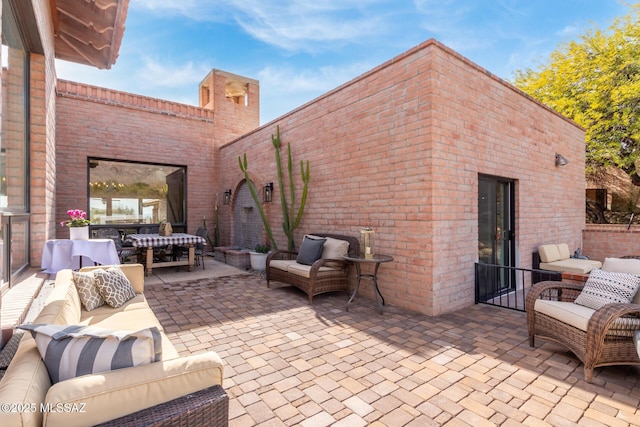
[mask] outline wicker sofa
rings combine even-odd
[[[630,303],[610,303],[594,309],[574,303],[585,287],[585,282],[580,284],[554,281],[544,281],[534,285],[526,296],[526,309],[529,344],[534,347],[535,337],[560,343],[573,352],[584,365],[584,377],[587,382],[592,382],[594,368],[612,365],[640,365],[640,359],[637,349],[638,344],[635,337],[640,329],[640,291],[637,292]],[[602,266],[602,271],[624,273],[640,276],[640,260],[634,259],[606,258]]]
[[[345,235],[326,233],[313,233],[309,236],[328,238],[324,245],[322,256],[311,265],[300,264],[295,260],[300,252],[283,250],[274,251],[267,256],[266,267],[266,276],[267,284],[269,288],[272,281],[277,281],[292,285],[300,289],[308,295],[309,304],[312,304],[313,297],[321,293],[340,291],[349,292],[348,269],[348,264],[341,256],[347,254],[356,256],[359,252],[359,243],[357,238]]]
[[[160,340],[153,344],[162,354],[159,361],[125,368],[86,374],[53,382],[49,366],[42,358],[35,340],[29,332],[24,334],[0,384],[0,401],[12,410],[0,411],[0,426],[57,426],[96,425],[102,423],[109,425],[228,425],[228,397],[222,388],[223,368],[220,358],[213,352],[181,357],[163,331],[162,326],[148,304],[144,294],[144,267],[140,264],[126,264],[119,267],[130,282],[134,292],[124,304],[116,309],[106,304],[87,312],[70,269],[57,272],[54,286],[34,324],[91,326],[112,330],[137,330],[156,327]],[[72,355],[65,353],[67,357],[61,358],[58,366],[71,365]],[[84,272],[109,266],[83,268]],[[99,356],[105,357],[101,346]]]

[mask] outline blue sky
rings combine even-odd
[[[261,124],[266,123],[430,38],[435,38],[501,78],[511,81],[515,70],[536,66],[562,43],[575,39],[593,25],[605,30],[619,17],[630,11],[621,0],[269,0],[130,0],[125,32],[117,62],[110,70],[101,70],[57,60],[57,74],[59,78],[192,105],[198,105],[198,84],[214,68],[260,80]]]

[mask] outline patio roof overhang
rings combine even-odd
[[[129,0],[49,0],[52,13],[52,21],[55,38],[55,58],[96,67],[100,69],[110,69],[116,61],[124,32],[126,16],[128,8]]]

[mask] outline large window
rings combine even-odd
[[[90,218],[93,225],[136,224],[156,224],[164,220],[177,225],[186,225],[186,166],[127,162],[95,158],[90,158],[89,163],[89,174]]]
[[[8,282],[28,266],[29,258],[29,137],[28,117],[29,111],[28,103],[29,97],[29,57],[26,51],[22,33],[16,19],[16,2],[2,0],[2,71],[1,78],[2,82],[0,150],[0,214],[1,218],[0,231],[0,285]]]

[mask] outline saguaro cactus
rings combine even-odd
[[[294,214],[295,210],[295,188],[293,176],[293,167],[291,151],[291,146],[288,144],[287,160],[290,202],[288,204],[284,187],[284,179],[280,151],[282,143],[280,136],[279,126],[277,126],[275,137],[272,133],[271,139],[275,150],[279,190],[284,220],[282,225],[288,242],[288,250],[295,250],[294,230],[299,226],[305,208],[308,192],[308,185],[310,180],[309,161],[304,162],[300,160],[300,170],[303,183],[303,191],[297,214]],[[254,184],[249,176],[246,152],[243,157],[238,157],[240,169],[244,173],[251,195],[257,206],[272,247],[277,251],[277,245],[273,237],[272,229],[263,209]]]
[[[272,133],[272,143],[276,152],[276,160],[281,203],[283,214],[283,229],[287,237],[289,250],[295,250],[295,243],[293,234],[295,229],[298,227],[302,217],[306,203],[308,191],[308,186],[310,178],[309,167],[309,161],[306,162],[306,169],[304,162],[300,160],[300,170],[303,183],[303,192],[298,212],[294,219],[295,205],[295,189],[293,177],[293,171],[291,149],[290,143],[287,144],[288,174],[289,182],[290,206],[288,206],[284,189],[284,182],[280,154],[280,149],[282,144],[280,136],[279,126],[277,126],[275,137]]]

